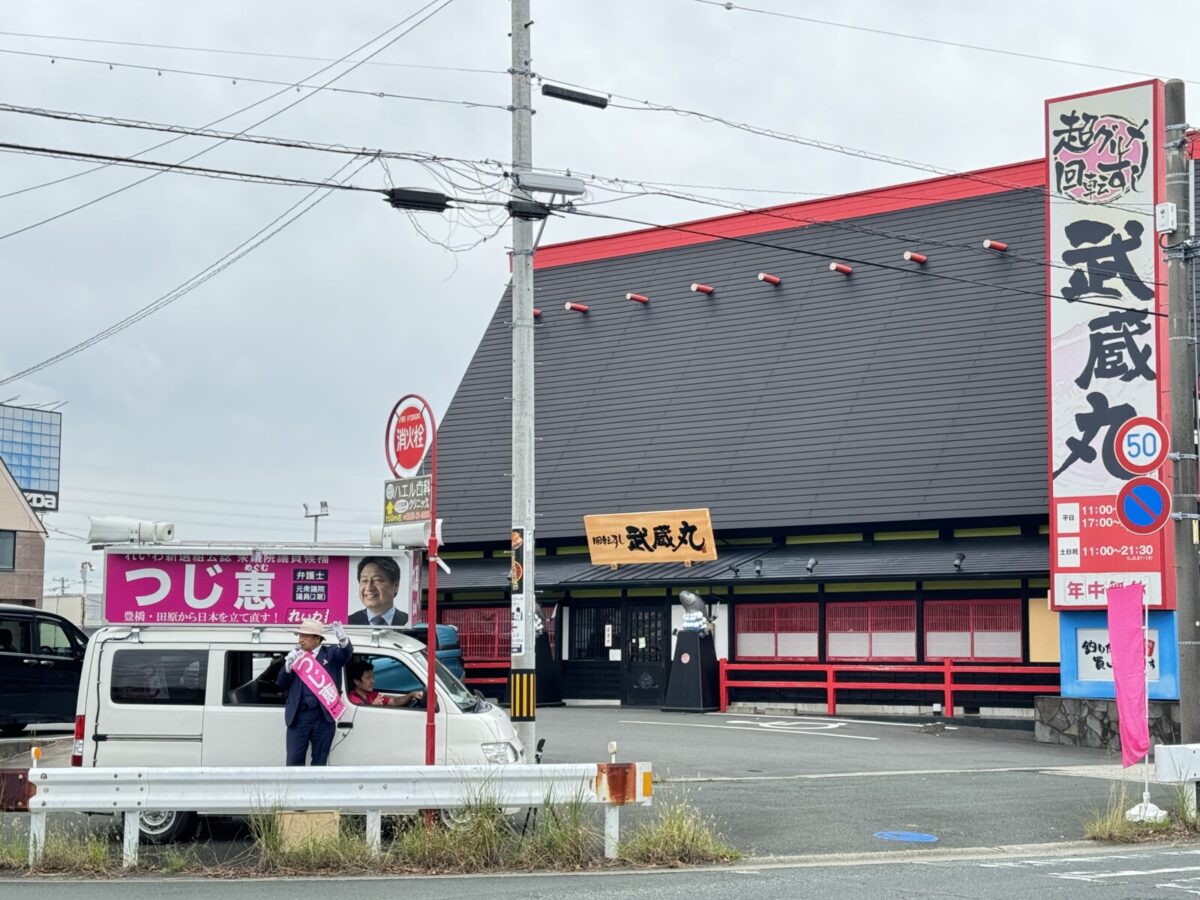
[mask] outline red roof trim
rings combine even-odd
[[[658,227],[547,246],[536,250],[535,269],[539,270],[585,262],[701,244],[728,237],[741,237],[788,228],[787,218],[793,218],[797,227],[925,206],[1023,188],[1044,186],[1046,182],[1045,159],[1036,160],[934,178],[883,188],[767,208],[761,211],[739,213],[678,223],[678,227],[703,230],[706,236]]]

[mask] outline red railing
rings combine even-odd
[[[731,663],[722,658],[719,662],[719,679],[720,711],[727,712],[730,690],[740,688],[793,689],[823,689],[826,695],[827,715],[836,715],[837,692],[849,690],[880,690],[936,692],[942,694],[943,711],[947,717],[953,717],[955,693],[987,692],[992,693],[1059,693],[1058,677],[1061,672],[1058,665],[982,665],[958,662],[948,659],[938,664],[911,665],[865,664],[791,664]],[[955,676],[972,675],[1051,675],[1055,677],[1054,683],[1021,684],[957,682]],[[730,679],[729,672],[749,672],[772,676],[803,672],[820,674],[824,677],[807,680],[783,680],[779,677],[759,678],[750,680]],[[941,676],[940,680],[906,681],[873,679],[869,676],[885,674],[893,677],[911,674],[933,674]],[[838,675],[855,674],[857,678],[851,681],[838,680]]]
[[[507,675],[501,676],[480,676],[471,674],[471,670],[483,670],[508,669],[510,665],[510,659],[506,658],[502,660],[482,661],[464,661],[464,668],[467,674],[463,681],[468,685],[489,685],[506,684],[509,680]]]

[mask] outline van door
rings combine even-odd
[[[426,712],[424,707],[365,706],[354,705],[347,700],[347,710],[341,720],[330,755],[330,765],[420,765],[425,763]],[[354,659],[370,661],[376,675],[376,689],[385,698],[425,687],[405,659],[379,653],[356,653]],[[439,710],[435,716],[435,762],[446,765],[447,709],[450,704],[443,698],[438,701]],[[347,674],[354,669],[353,661],[347,668]],[[347,694],[353,685],[346,683]]]
[[[276,685],[275,679],[283,665],[286,650],[222,648],[213,652],[214,673],[205,716],[205,736],[203,750],[203,765],[208,766],[283,766],[286,761],[286,727],[284,721],[286,691]]]
[[[96,766],[197,766],[201,764],[201,741],[203,732],[205,685],[208,667],[208,649],[182,649],[172,646],[117,645],[107,641],[100,650],[101,675],[94,732]]]
[[[4,687],[0,694],[0,733],[17,733],[27,724],[37,720],[39,707],[39,690],[41,671],[38,659],[30,652],[32,644],[32,617],[14,613],[0,614],[0,683]]]

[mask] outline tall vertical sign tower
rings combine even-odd
[[[1046,233],[1048,335],[1049,465],[1052,607],[1060,612],[1064,696],[1112,696],[1112,681],[1098,615],[1084,610],[1103,610],[1110,585],[1143,583],[1147,604],[1154,610],[1175,609],[1174,548],[1168,523],[1173,472],[1162,442],[1170,427],[1169,358],[1165,262],[1157,240],[1155,208],[1165,194],[1163,82],[1149,81],[1101,91],[1046,101],[1047,180]],[[1173,615],[1161,614],[1157,625],[1173,628]]]

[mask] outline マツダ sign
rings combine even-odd
[[[592,564],[624,564],[708,561],[718,559],[709,509],[705,508],[585,516],[584,521]]]

